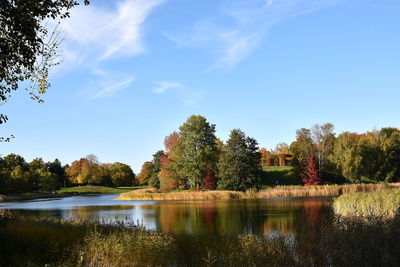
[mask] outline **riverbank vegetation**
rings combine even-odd
[[[391,190],[373,192],[354,193],[342,196],[336,199],[335,200],[333,206],[335,213],[343,217],[357,218],[364,219],[372,219],[377,218],[386,219],[390,219],[394,217],[399,214],[400,210],[400,189],[393,189]]]
[[[192,115],[174,132],[167,136],[164,141],[164,149],[155,153],[152,160],[144,163],[140,172],[136,177],[129,165],[121,163],[100,163],[96,156],[90,155],[63,166],[59,160],[45,163],[40,157],[28,163],[19,155],[11,154],[0,158],[0,194],[17,194],[37,192],[42,193],[53,192],[63,187],[90,185],[115,187],[139,185],[154,187],[164,192],[193,189],[235,191],[259,190],[264,187],[282,185],[308,185],[359,183],[390,183],[400,181],[400,130],[393,128],[384,128],[361,134],[345,132],[336,136],[333,124],[316,125],[309,129],[303,128],[296,131],[296,140],[289,145],[281,143],[274,149],[259,148],[256,140],[238,129],[233,129],[226,143],[215,136],[216,126],[200,115]]]
[[[126,187],[115,187],[95,186],[75,186],[77,187],[73,187],[63,188],[57,191],[58,194],[67,194],[71,193],[84,194],[119,194],[139,189],[144,188],[144,186]]]
[[[345,220],[336,221],[328,211],[324,220],[335,223],[323,223],[314,231],[306,231],[300,228],[290,235],[276,232],[264,235],[247,233],[235,235],[213,234],[191,234],[163,233],[148,231],[139,226],[118,224],[114,225],[104,225],[92,222],[72,222],[11,215],[4,211],[0,219],[0,266],[156,266],[348,266],[398,266],[400,262],[399,244],[400,232],[398,226],[400,222],[398,217],[385,221],[374,221],[368,224],[361,221]]]
[[[275,150],[258,147],[257,141],[238,129],[233,129],[226,144],[215,136],[215,125],[210,123],[204,117],[193,115],[174,132],[165,138],[164,142],[165,150],[161,150],[153,155],[153,160],[145,162],[137,178],[138,183],[158,188],[164,193],[178,189],[200,188],[210,190],[245,191],[252,188],[258,189],[264,186],[283,185],[311,185],[330,184],[396,182],[400,180],[400,130],[393,128],[384,128],[361,134],[345,132],[336,136],[333,124],[316,125],[309,129],[303,128],[296,131],[296,139],[290,146],[284,143],[278,144]]]
[[[53,193],[67,186],[82,185],[100,185],[110,187],[132,186],[134,183],[135,175],[129,165],[117,162],[112,164],[101,164],[94,155],[90,155],[85,158],[72,162],[71,166],[67,165],[62,166],[61,162],[57,159],[52,162],[44,162],[41,158],[37,158],[28,163],[22,156],[14,154],[10,154],[4,157],[0,157],[0,194],[9,195],[36,194]],[[97,193],[92,189],[102,189],[98,192],[105,192],[120,193],[126,190],[105,189],[98,187],[83,187],[76,189],[63,189],[58,193],[76,192]]]
[[[165,193],[159,193],[156,188],[146,188],[125,193],[123,193],[116,199],[121,200],[216,200],[239,199],[258,199],[284,197],[338,197],[336,196],[351,194],[357,192],[385,191],[386,189],[397,188],[400,184],[348,184],[344,185],[334,185],[302,186],[279,186],[258,190],[253,190],[251,189],[244,192],[240,191],[214,190],[196,191],[192,190],[178,191],[173,191]]]

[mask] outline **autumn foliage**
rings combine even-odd
[[[204,188],[207,189],[212,190],[216,189],[216,186],[215,179],[214,175],[212,171],[208,170],[204,179]]]
[[[310,154],[307,159],[306,165],[302,173],[302,179],[305,185],[317,185],[321,184],[321,178],[319,177],[318,170],[316,164],[312,155]]]

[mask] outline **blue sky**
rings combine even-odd
[[[396,0],[219,0],[122,0],[118,1],[92,0],[90,6],[75,8],[71,13],[71,18],[62,22],[64,41],[62,46],[64,62],[51,71],[52,86],[44,97],[45,103],[39,104],[32,101],[24,90],[17,91],[1,109],[11,119],[2,128],[2,136],[13,134],[17,137],[10,143],[1,145],[1,154],[19,153],[29,160],[39,156],[47,160],[60,159],[64,164],[93,153],[103,162],[120,161],[131,165],[137,173],[143,162],[151,159],[153,152],[163,148],[163,138],[176,129],[192,114],[201,114],[217,126],[217,137],[226,140],[231,129],[238,128],[258,140],[261,147],[274,148],[277,143],[294,141],[296,129],[330,121],[335,125],[337,134],[345,130],[361,132],[386,126],[400,127],[398,102],[400,98],[400,3]]]

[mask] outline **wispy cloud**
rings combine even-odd
[[[131,73],[127,73],[125,69],[118,71],[115,67],[111,70],[108,64],[111,59],[122,57],[133,57],[146,52],[146,46],[144,40],[144,23],[154,9],[165,1],[163,0],[122,0],[118,1],[107,1],[101,5],[92,4],[88,6],[78,6],[71,10],[71,15],[69,19],[63,20],[60,23],[62,31],[65,36],[62,46],[63,54],[63,61],[59,67],[55,68],[55,72],[58,72],[75,69],[80,69],[89,72],[88,77],[93,76],[89,79],[90,89],[83,89],[92,92],[96,90],[96,93],[86,97],[91,100],[112,96],[116,93],[132,85],[136,77]],[[85,96],[85,93],[78,92],[79,95]]]
[[[130,87],[133,83],[136,77],[133,75],[111,74],[107,72],[101,70],[97,70],[92,73],[96,76],[96,80],[91,87],[96,88],[97,92],[89,99],[93,99],[104,98],[109,97],[126,88]]]
[[[250,0],[246,1],[236,0],[230,0],[225,3],[220,10],[223,18],[204,18],[194,23],[191,33],[177,34],[165,33],[166,37],[180,46],[193,47],[201,47],[206,48],[216,55],[217,59],[207,70],[210,71],[217,69],[231,69],[251,54],[260,44],[271,27],[278,22],[288,18],[316,11],[332,5],[342,0]]]
[[[108,9],[104,7],[101,8],[94,5],[84,6],[78,6],[71,11],[71,18],[67,20],[63,20],[61,26],[66,35],[66,41],[65,48],[72,53],[78,54],[81,56],[92,56],[94,60],[102,60],[116,56],[133,56],[147,51],[143,41],[143,33],[142,26],[144,22],[154,8],[161,4],[164,0],[124,0],[116,3],[116,7]]]
[[[200,99],[202,95],[201,92],[195,89],[189,87],[179,82],[173,81],[156,81],[158,82],[154,82],[154,86],[153,87],[152,92],[156,94],[161,94],[169,92],[176,96],[179,101],[185,105],[190,106],[196,104],[196,102]]]
[[[182,86],[182,84],[178,82],[169,82],[164,81],[160,82],[155,82],[155,86],[153,88],[153,93],[159,94],[163,93],[167,90],[173,88],[181,88]]]

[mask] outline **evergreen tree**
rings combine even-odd
[[[260,154],[258,151],[258,145],[256,140],[246,136],[240,129],[235,129],[231,131],[230,137],[221,156],[218,166],[219,176],[218,189],[229,190],[237,190],[244,191],[249,188],[254,188],[259,186],[261,182]]]

